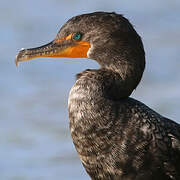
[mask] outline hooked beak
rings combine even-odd
[[[72,40],[72,34],[70,34],[70,35],[64,38],[60,39],[56,39],[53,41],[45,45],[35,48],[25,49],[21,49],[17,55],[16,58],[15,63],[16,61],[16,66],[18,66],[18,63],[23,61],[27,61],[35,58],[44,57],[53,57],[76,58],[87,58],[87,53],[90,47],[90,43],[85,41],[77,41]]]

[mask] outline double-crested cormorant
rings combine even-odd
[[[27,49],[21,50],[16,58],[16,63],[39,57],[49,57],[88,58],[96,60],[100,65],[100,69],[88,69],[77,75],[77,79],[69,94],[68,104],[71,133],[75,147],[87,172],[93,180],[180,180],[180,125],[175,122],[164,117],[154,111],[142,103],[134,99],[129,97],[140,81],[145,67],[145,55],[143,45],[140,37],[128,20],[121,15],[115,13],[99,12],[80,15],[72,18],[63,25],[54,40],[48,44],[37,48]]]

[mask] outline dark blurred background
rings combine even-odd
[[[81,0],[33,0],[29,1],[21,0],[12,1],[8,0],[0,0],[0,109],[0,180],[82,180],[89,179],[84,170],[77,155],[70,136],[70,132],[68,126],[68,120],[67,105],[68,93],[75,80],[75,74],[82,71],[87,68],[97,68],[98,66],[94,61],[83,59],[38,59],[23,63],[22,62],[17,69],[14,62],[15,56],[20,48],[26,48],[40,46],[52,40],[55,36],[61,26],[72,16],[93,11],[114,11],[125,15],[134,24],[136,29],[142,37],[146,52],[146,69],[142,81],[132,96],[148,105],[163,115],[180,122],[180,0],[153,0],[149,1],[139,0],[129,1],[125,0],[117,1],[93,0],[89,1]]]

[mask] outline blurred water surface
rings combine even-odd
[[[23,47],[27,48],[42,45],[52,40],[64,22],[74,15],[95,11],[114,11],[125,15],[134,24],[136,29],[142,36],[146,52],[147,66],[141,83],[132,96],[148,105],[160,113],[173,119],[180,122],[180,13],[180,0],[157,0],[146,1],[140,0],[128,1],[124,0],[120,1],[114,1],[94,0],[90,1],[76,0],[61,1],[55,0],[23,1],[25,0],[7,1],[0,0],[0,5],[0,105],[0,180],[49,180],[53,179],[72,180],[80,180],[89,179],[81,164],[71,140],[68,124],[67,105],[68,93],[74,82],[75,78],[75,74],[87,68],[99,68],[95,61],[83,59],[39,59],[21,64],[17,69],[14,63],[15,56],[19,49]]]

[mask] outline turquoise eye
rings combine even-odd
[[[81,39],[82,35],[79,33],[77,33],[73,35],[73,40],[77,40],[76,41]]]

